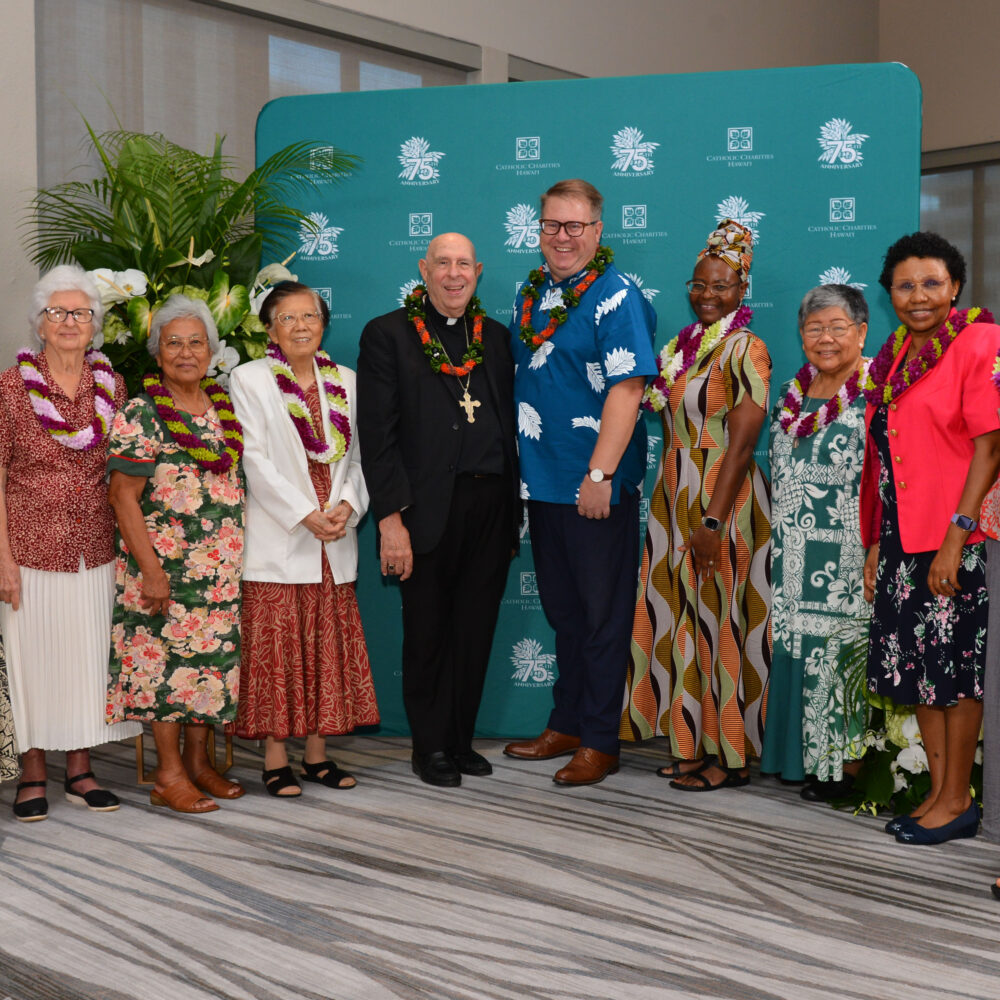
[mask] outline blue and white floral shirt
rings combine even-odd
[[[611,264],[582,297],[578,306],[569,310],[567,321],[534,353],[519,338],[522,297],[517,293],[511,325],[512,351],[516,367],[515,386],[522,498],[562,504],[575,504],[599,432],[603,406],[611,387],[624,379],[642,376],[648,380],[656,374],[654,343],[656,314],[638,287]],[[611,503],[617,503],[623,484],[635,492],[644,478],[646,461],[646,430],[640,419],[613,478]],[[549,275],[532,310],[532,325],[537,332],[547,326],[549,309],[562,304],[562,290],[581,281],[585,270],[556,284]]]

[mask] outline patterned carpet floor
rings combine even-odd
[[[0,791],[0,1000],[293,1000],[558,1000],[712,998],[739,1000],[992,1000],[1000,995],[1000,904],[989,894],[989,881],[1000,872],[1000,849],[980,838],[931,848],[898,846],[877,820],[802,802],[795,789],[757,778],[749,787],[699,795],[675,791],[651,773],[663,754],[660,743],[625,750],[621,773],[590,789],[559,789],[550,779],[560,762],[530,764],[508,760],[495,740],[477,745],[496,767],[493,777],[465,779],[461,789],[431,789],[412,776],[405,740],[353,736],[333,742],[336,759],[360,778],[352,792],[307,785],[300,800],[287,802],[265,796],[259,782],[260,752],[253,744],[238,744],[233,774],[248,784],[247,796],[206,817],[187,817],[149,806],[148,791],[135,785],[132,745],[107,746],[94,753],[95,770],[125,801],[117,814],[90,813],[65,802],[57,782],[49,784],[50,819],[22,825],[11,817],[12,785]]]

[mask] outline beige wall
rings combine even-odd
[[[922,83],[924,115],[923,151],[947,149],[1000,141],[1000,4],[995,0],[950,0],[949,4],[935,0],[879,0],[879,61],[902,61],[917,74]]]
[[[0,88],[0,119],[3,123],[4,146],[0,160],[0,217],[4,222],[0,232],[0,300],[7,306],[0,329],[0,366],[5,367],[13,360],[14,350],[30,341],[26,314],[28,294],[37,276],[35,268],[28,262],[22,249],[19,225],[24,216],[26,206],[37,186],[34,33],[34,0],[3,0],[3,29],[0,33],[0,63],[4,68],[4,86]]]
[[[348,9],[494,49],[588,77],[878,61],[879,18],[877,0],[753,0],[739,5],[728,0],[464,0],[319,0],[329,6]]]

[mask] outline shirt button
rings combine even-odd
[[[901,462],[901,457],[898,455],[897,454],[894,458],[897,463]]]
[[[452,425],[452,429],[454,430],[458,430],[459,429],[459,425],[457,422]]]
[[[898,436],[898,430],[894,428],[890,430],[890,434],[895,437]]]
[[[897,406],[895,403],[891,403],[889,407],[890,411],[895,411],[897,410]]]
[[[905,489],[907,488],[907,484],[905,482],[901,481],[899,485],[901,489]]]

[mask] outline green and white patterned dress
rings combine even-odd
[[[865,399],[860,396],[839,418],[812,436],[798,438],[784,433],[777,419],[790,382],[781,387],[771,414],[770,443],[772,502],[773,657],[761,770],[789,780],[800,780],[809,773],[824,781],[842,779],[844,763],[862,755],[859,704],[845,706],[844,681],[837,657],[843,641],[867,636],[870,608],[863,596],[864,551],[859,528],[859,492],[865,440]],[[816,411],[827,400],[805,398],[802,412]]]

